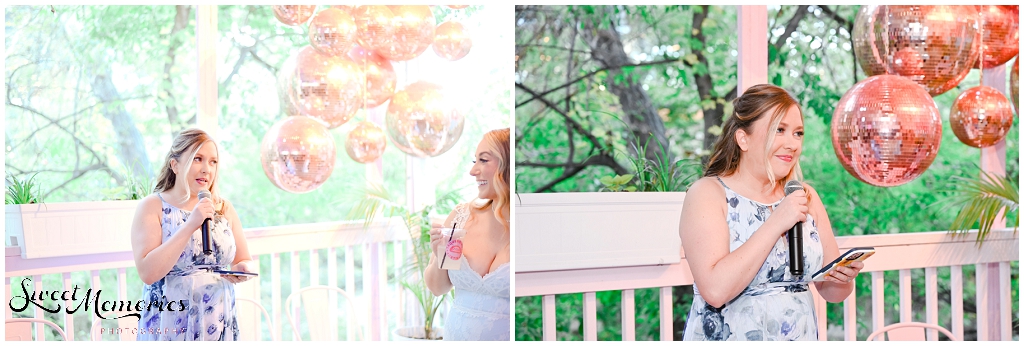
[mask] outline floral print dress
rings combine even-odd
[[[683,340],[817,340],[816,318],[813,305],[813,298],[808,286],[809,275],[822,267],[822,248],[815,221],[809,215],[803,225],[804,255],[804,270],[806,278],[793,278],[789,272],[789,253],[787,237],[780,237],[750,284],[736,297],[720,308],[715,308],[704,301],[699,292],[699,287],[694,286],[694,300],[686,322]],[[761,204],[736,193],[718,179],[726,189],[727,219],[730,235],[730,251],[734,251],[746,241],[766,221],[772,210],[780,204],[781,200],[770,205]]]
[[[235,256],[236,250],[234,237],[229,221],[218,214],[210,223],[211,255],[203,255],[201,232],[195,233],[167,276],[143,288],[143,299],[147,302],[164,302],[163,310],[154,305],[150,309],[141,311],[138,340],[175,340],[179,341],[214,340],[237,340],[239,332],[236,316],[234,285],[219,275],[208,271],[205,266],[217,265],[224,269],[229,268]],[[167,241],[187,219],[190,213],[168,204],[162,197],[162,240]]]

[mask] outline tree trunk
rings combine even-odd
[[[724,98],[720,97],[714,89],[714,85],[709,72],[700,74],[694,73],[695,82],[702,105],[704,126],[703,125],[704,134],[703,149],[710,151],[719,137],[711,129],[715,127],[720,129],[723,123],[723,118],[725,110],[725,102],[735,98],[735,88]],[[709,10],[709,6],[705,5],[699,7],[703,10],[694,10],[693,15],[692,26],[694,34],[693,37],[701,44],[691,47],[693,54],[697,56],[698,65],[705,65],[706,71],[710,71],[710,67],[707,59],[703,53],[706,45],[706,39],[703,33],[702,25],[707,16]],[[705,107],[703,104],[709,101],[714,103],[713,107]]]
[[[166,86],[163,90],[166,96],[160,96],[162,103],[164,103],[170,126],[172,139],[185,125],[181,123],[177,102],[172,89],[173,81],[171,77],[171,68],[174,66],[176,58],[176,52],[181,43],[178,33],[187,27],[189,20],[191,11],[191,7],[186,5],[177,5],[175,18],[171,32],[167,35],[171,40],[167,53],[163,71],[164,82]]]
[[[648,143],[647,159],[657,160],[662,148],[668,149],[668,141],[665,134],[665,126],[641,83],[633,79],[632,74],[625,72],[620,69],[609,69],[607,84],[608,91],[617,96],[623,111],[627,116],[624,120],[630,127],[634,136],[641,146]],[[598,23],[588,22],[582,33],[586,41],[591,45],[591,52],[594,59],[606,67],[629,65],[633,63],[624,50],[622,41],[613,24],[606,28],[599,28]],[[602,6],[594,10],[607,12],[594,18],[614,18],[611,8]],[[667,159],[671,160],[671,154]]]
[[[91,84],[93,93],[103,104],[100,109],[104,117],[109,120],[117,135],[118,159],[136,175],[144,174],[150,178],[153,174],[142,137],[132,117],[127,111],[122,103],[122,98],[111,79],[112,71],[109,65],[90,72],[94,73]],[[123,177],[115,177],[119,184],[123,184]]]

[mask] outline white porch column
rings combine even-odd
[[[979,306],[978,317],[978,325],[985,328],[979,328],[979,340],[1009,340],[1010,326],[1011,315],[1000,316],[1001,306],[1011,304],[1010,297],[1000,295],[1000,275],[1010,276],[1009,272],[1002,272],[998,263],[983,264],[987,267],[988,278],[983,278],[989,298],[987,306],[983,307]],[[1006,177],[1006,143],[1005,138],[992,147],[981,148],[981,169],[998,177]],[[1007,69],[1011,64],[1006,64],[992,68],[983,69],[983,78],[981,84],[994,88],[1005,95],[1007,82]],[[995,221],[992,229],[1006,228],[1006,221],[1001,214]],[[1016,135],[1009,132],[1008,136]]]
[[[207,132],[214,138],[218,138],[218,86],[216,70],[217,13],[217,5],[198,5],[196,13],[197,82],[197,126]]]
[[[768,83],[768,50],[767,33],[768,29],[767,14],[767,6],[759,5],[744,5],[737,8],[737,20],[739,31],[738,37],[737,88],[737,95],[742,95],[745,90],[754,85]]]

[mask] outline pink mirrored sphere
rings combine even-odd
[[[386,127],[388,136],[396,148],[410,155],[418,157],[433,157],[444,153],[454,145],[462,134],[464,123],[464,118],[451,97],[444,94],[441,87],[432,83],[420,81],[407,86],[404,90],[396,92],[388,106],[386,117]]]
[[[264,172],[273,184],[282,190],[293,193],[305,193],[317,189],[329,178],[333,170],[336,158],[335,144],[332,134],[319,122],[306,116],[291,116],[278,121],[265,135],[260,147],[261,161]]]
[[[345,146],[346,151],[350,158],[359,163],[368,163],[378,160],[386,149],[387,142],[386,137],[382,128],[374,123],[366,121],[362,121],[355,126],[346,139]]]
[[[832,120],[832,142],[836,155],[843,166],[851,175],[869,184],[877,186],[897,186],[908,182],[919,176],[931,165],[939,150],[942,136],[942,119],[934,101],[925,89],[907,78],[893,75],[879,75],[865,79],[846,92],[837,105]]]
[[[978,86],[965,91],[955,99],[950,112],[950,124],[954,133],[961,142],[970,146],[980,148],[994,145],[1005,137],[1013,123],[1014,117],[1012,108],[1005,95],[990,86]]]

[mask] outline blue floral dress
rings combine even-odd
[[[219,215],[210,222],[210,236],[213,255],[204,255],[202,249],[202,239],[199,231],[195,233],[172,269],[164,278],[144,287],[143,296],[146,302],[164,302],[162,310],[156,305],[141,312],[138,340],[237,340],[239,332],[236,316],[234,285],[220,276],[201,267],[205,265],[219,265],[225,268],[230,266],[235,256],[236,248],[233,232],[227,219]],[[188,218],[190,211],[182,210],[169,204],[161,197],[162,205],[161,239],[166,242]]]
[[[789,259],[788,242],[785,237],[780,237],[750,284],[736,297],[720,308],[716,308],[708,304],[702,299],[698,287],[694,284],[694,300],[685,327],[682,340],[817,340],[817,328],[812,295],[808,288],[807,278],[793,278],[789,272]],[[730,251],[734,251],[748,239],[763,224],[780,201],[770,205],[758,203],[734,192],[719,179],[725,188],[727,208],[727,221],[730,233]],[[807,276],[821,268],[823,252],[815,221],[809,215],[803,225],[804,253],[804,271]]]

